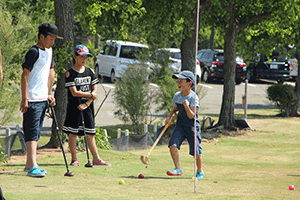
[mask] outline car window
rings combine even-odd
[[[171,58],[180,59],[181,59],[181,53],[179,52],[171,52],[170,55]]]
[[[116,56],[117,48],[118,47],[112,46],[111,46],[109,50],[109,51],[108,55],[115,56]]]
[[[203,54],[201,51],[200,53],[198,53],[197,58],[199,61],[200,59]]]
[[[211,54],[212,53],[205,53],[204,55],[204,59],[209,60],[209,58]]]
[[[136,55],[137,56],[143,51],[147,51],[147,49],[146,48],[131,46],[123,45],[121,48],[120,57],[124,58],[135,59],[136,59]]]
[[[104,52],[103,55],[108,55],[109,48],[110,46],[109,45],[105,45],[103,49]]]

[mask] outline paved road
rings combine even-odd
[[[106,82],[102,84],[98,84],[98,97],[95,103],[95,112],[98,108],[102,101],[105,96],[105,92],[107,92],[111,89],[112,91],[103,105],[100,111],[96,117],[96,126],[115,124],[120,124],[123,122],[113,115],[116,108],[113,98],[113,91],[116,85]],[[213,84],[198,84],[202,86],[206,94],[200,102],[202,107],[201,114],[220,114],[223,90],[223,83],[215,83]],[[247,88],[248,94],[248,109],[259,109],[274,108],[266,98],[266,90],[271,83],[265,83],[267,82],[255,84],[249,83]],[[241,110],[245,109],[242,106],[242,97],[245,92],[245,83],[240,83],[242,84],[236,86],[235,101],[235,111]],[[49,126],[50,128],[53,120],[46,118],[44,124],[45,130],[49,130]],[[162,113],[156,113],[158,118],[163,118]],[[0,130],[0,134],[5,133],[4,129]],[[294,83],[284,83],[286,84],[290,84],[294,85]],[[155,89],[158,86],[152,85]],[[16,127],[13,123],[12,127]]]

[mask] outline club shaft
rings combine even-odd
[[[65,163],[67,170],[68,173],[69,171],[69,170],[67,162],[66,157],[62,143],[62,141],[60,137],[58,124],[54,110],[53,106],[50,106],[53,117],[53,119],[55,123],[57,133],[60,144],[62,150]]]
[[[82,123],[84,136],[86,149],[87,155],[88,163],[90,163],[89,155],[88,148],[87,140],[85,130],[85,126],[83,112],[81,109],[80,112]],[[78,101],[79,99],[79,104],[81,104],[81,101],[79,96]]]

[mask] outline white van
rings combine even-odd
[[[95,72],[97,76],[104,76],[109,77],[112,84],[116,78],[121,78],[124,70],[131,66],[135,66],[141,63],[136,59],[136,55],[141,51],[146,50],[148,51],[148,46],[142,44],[130,42],[108,40],[105,45],[103,49],[97,57],[95,64]]]

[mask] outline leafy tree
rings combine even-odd
[[[20,91],[19,87],[21,78],[22,68],[21,66],[24,60],[25,53],[27,52],[30,47],[36,43],[37,33],[37,29],[38,25],[37,22],[33,22],[31,16],[27,15],[27,10],[30,10],[30,6],[26,4],[23,5],[22,9],[18,11],[18,15],[13,15],[15,10],[6,5],[6,1],[0,0],[0,32],[1,36],[0,39],[0,44],[3,56],[2,58],[3,72],[3,81],[0,87],[0,126],[6,123],[20,121],[17,114],[20,104]],[[44,20],[47,17],[41,17],[40,20]]]
[[[234,114],[235,84],[236,48],[237,36],[252,23],[260,24],[263,20],[271,17],[272,16],[279,16],[286,12],[290,6],[293,6],[294,2],[291,0],[282,0],[260,1],[246,0],[242,1],[234,0],[227,1],[219,0],[212,0],[207,10],[214,12],[204,12],[202,17],[207,23],[215,25],[220,30],[224,30],[224,57],[225,61],[224,64],[225,68],[224,81],[222,104],[219,120],[216,126],[222,125],[226,129],[235,129]]]

